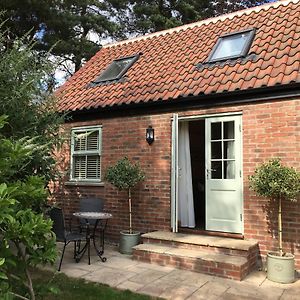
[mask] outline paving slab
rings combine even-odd
[[[138,265],[134,265],[127,268],[126,270],[127,270],[131,272],[139,274],[144,272],[150,269],[148,268],[141,267],[138,263]]]
[[[139,267],[151,270],[156,270],[162,272],[168,273],[176,269],[175,267],[167,266],[161,266],[157,264],[153,264],[149,263],[139,262],[140,263],[136,266],[141,266]]]
[[[144,294],[155,297],[159,297],[161,293],[161,290],[159,290],[154,286],[152,285],[148,285],[143,287],[136,291],[139,293]]]
[[[284,291],[280,299],[281,300],[299,300],[300,298],[300,290],[298,287],[297,289],[291,288],[293,289],[288,289],[284,290]]]
[[[166,299],[179,300],[185,299],[192,295],[197,289],[197,287],[189,285],[177,285],[176,287],[172,287],[165,290],[165,291],[159,296]]]
[[[247,275],[247,277],[242,281],[248,283],[249,283],[255,286],[261,286],[264,281],[266,280],[266,273],[263,271],[254,271]]]
[[[164,293],[167,290],[171,290],[176,288],[176,286],[180,285],[180,282],[176,281],[171,281],[167,280],[163,277],[156,280],[155,280],[141,288],[137,291],[139,292],[150,295],[154,296],[158,296],[157,297]]]
[[[241,282],[236,281],[203,274],[185,270],[181,270],[171,267],[161,266],[132,260],[131,256],[121,254],[117,251],[117,247],[107,245],[105,255],[109,259],[104,263],[95,255],[92,256],[91,265],[88,265],[86,256],[79,264],[75,262],[72,255],[73,249],[71,246],[67,248],[61,271],[71,277],[82,278],[90,281],[102,283],[121,289],[127,289],[132,291],[166,299],[191,300],[223,300],[269,300],[267,299],[293,300],[300,299],[300,280],[290,284],[280,284],[272,282],[266,279],[266,273],[261,271],[256,271],[249,275],[246,279]],[[58,260],[56,265],[46,267],[51,270],[57,269]]]
[[[187,299],[192,300],[209,300],[222,299],[221,296],[225,293],[228,288],[228,287],[223,285],[222,283],[214,282],[207,282],[206,284],[202,286],[188,297],[187,298]]]
[[[74,266],[70,264],[66,264],[62,267],[61,271],[65,274],[70,277],[79,278],[86,275],[91,273],[91,272],[87,270],[77,269],[79,268],[74,268]]]
[[[136,273],[132,273],[124,270],[119,270],[111,268],[106,267],[101,270],[93,272],[87,274],[82,276],[84,279],[95,282],[99,282],[104,284],[108,284],[110,286],[115,287],[119,285],[123,282],[136,275]]]
[[[236,284],[238,285],[242,283],[238,281],[225,278],[217,277],[218,276],[213,276],[209,282],[214,284],[215,283],[220,284],[225,287],[226,287],[226,289],[230,288],[232,285]]]
[[[146,270],[146,271],[139,274],[134,274],[136,275],[131,278],[130,277],[130,281],[138,283],[143,283],[146,285],[164,276],[165,276],[165,272],[163,272],[155,270]]]
[[[211,278],[211,276],[203,274],[188,271],[176,269],[165,276],[164,275],[163,280],[167,280],[171,282],[179,282],[180,285],[189,285],[198,287],[198,288],[202,286],[208,282]]]
[[[75,263],[75,268],[78,269],[84,270],[90,272],[92,272],[100,270],[106,267],[106,264],[99,260],[99,261],[94,260],[90,265],[89,265],[87,261],[80,261],[79,263]],[[72,265],[74,269],[74,262],[72,263],[68,263],[68,265]],[[64,262],[62,265],[62,268],[65,268]]]
[[[279,288],[288,289],[298,287],[299,289],[299,300],[300,298],[300,281],[299,279],[294,282],[295,283],[285,284],[277,283],[267,279],[268,278],[266,278],[261,285],[263,287],[272,289],[273,288]]]
[[[237,283],[233,282],[227,290],[225,294],[228,293],[232,295],[247,297],[251,297],[255,299],[266,299],[275,300],[280,299],[284,291],[284,289],[275,287],[271,289],[269,288],[262,288],[256,289],[250,284],[242,282],[241,283]]]
[[[263,300],[260,298],[249,296],[247,296],[239,295],[228,293],[227,292],[223,294],[221,299],[224,300]]]
[[[129,291],[135,292],[144,287],[144,284],[138,283],[137,283],[130,281],[126,280],[128,281],[125,281],[118,285],[117,286],[118,289],[127,290],[131,290]]]
[[[133,260],[130,258],[126,257],[124,258],[116,256],[113,256],[104,263],[106,267],[121,269],[127,269],[130,267],[135,266],[139,263],[137,261]]]

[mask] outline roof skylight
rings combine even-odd
[[[112,62],[100,75],[94,82],[94,83],[98,83],[103,82],[116,80],[120,79],[135,62],[138,59],[139,55],[133,55],[135,56],[126,57],[114,60]]]
[[[241,57],[245,56],[247,55],[253,40],[255,33],[254,29],[250,29],[252,30],[248,30],[236,33],[231,34],[227,34],[219,38],[209,57],[208,61],[211,62],[219,61]]]

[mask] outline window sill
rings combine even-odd
[[[68,181],[63,184],[66,186],[103,186],[105,185],[104,182],[88,181]]]

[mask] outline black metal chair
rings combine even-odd
[[[79,208],[80,212],[103,212],[104,205],[104,201],[100,198],[82,198],[80,199]],[[81,228],[82,227],[84,228],[86,225],[85,221],[82,218],[80,221]],[[94,220],[89,220],[89,224],[93,226],[95,225],[96,221]]]
[[[89,228],[89,231],[90,237],[93,241],[95,248],[96,238],[100,239],[99,240],[100,246],[103,252],[104,246],[104,232],[107,224],[107,220],[102,220],[104,221],[92,219],[84,220],[86,219],[80,219],[80,231],[81,233],[85,232],[86,233],[87,232],[87,228]],[[80,212],[103,212],[104,206],[104,200],[100,198],[92,197],[88,198],[81,198],[79,204],[79,208]]]
[[[104,205],[104,200],[100,198],[81,198],[80,201],[79,206],[80,204],[80,211],[85,212],[99,212],[103,211]]]
[[[50,209],[49,215],[50,217],[53,222],[52,230],[56,235],[56,241],[59,242],[63,242],[64,244],[60,261],[58,271],[60,271],[65,251],[66,246],[71,242],[74,242],[74,259],[76,258],[76,254],[80,251],[80,242],[86,240],[86,236],[85,234],[68,231],[66,230],[65,225],[64,215],[62,211],[62,209],[54,207]]]

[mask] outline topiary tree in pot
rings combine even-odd
[[[250,188],[260,196],[267,197],[269,201],[274,200],[278,203],[278,208],[277,212],[278,216],[278,252],[274,253],[268,253],[267,258],[267,275],[270,280],[282,283],[288,283],[294,281],[295,269],[294,257],[292,254],[283,252],[282,239],[282,200],[295,201],[299,198],[300,192],[300,174],[296,169],[282,165],[281,160],[277,158],[270,160],[267,162],[256,168],[254,175],[249,177],[250,183]]]
[[[133,231],[132,226],[132,202],[131,193],[133,188],[140,182],[144,180],[145,176],[139,165],[131,163],[127,156],[118,161],[115,165],[109,167],[106,172],[105,177],[105,181],[109,182],[120,190],[126,190],[128,194],[129,221],[129,227],[128,231],[121,231],[120,236],[120,244],[119,249],[121,253],[128,254],[132,254],[132,247],[138,244],[140,236],[140,232]]]

